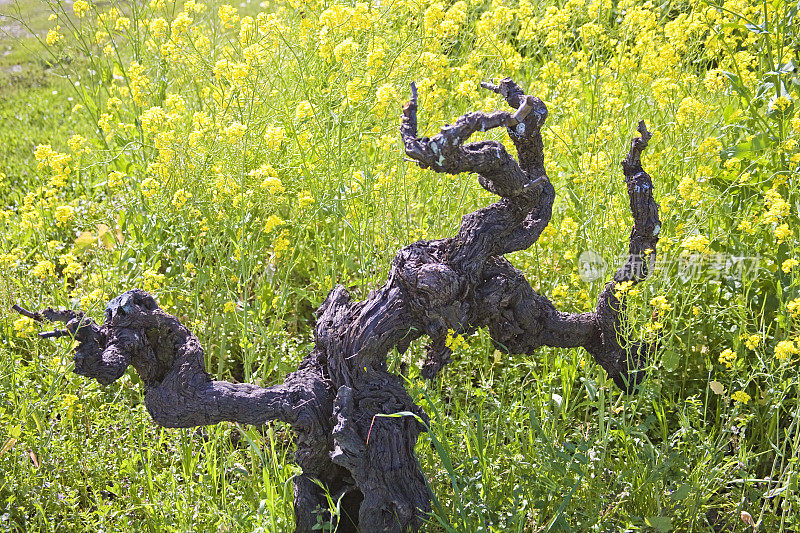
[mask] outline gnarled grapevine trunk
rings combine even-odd
[[[546,297],[536,294],[521,274],[502,255],[532,246],[550,221],[555,192],[545,172],[541,128],[548,115],[543,101],[525,94],[511,79],[482,86],[502,95],[515,112],[468,113],[430,139],[417,137],[417,93],[412,83],[412,98],[404,109],[401,128],[406,154],[424,168],[446,173],[475,172],[482,187],[501,197],[498,202],[464,216],[457,237],[414,243],[398,252],[386,283],[362,301],[353,302],[344,286],[335,286],[317,312],[314,349],[282,383],[269,388],[212,380],[204,367],[203,349],[196,337],[174,317],[161,310],[149,293],[134,288],[109,302],[102,326],[78,312],[47,309],[33,313],[16,306],[16,310],[34,319],[66,322],[66,329],[40,334],[44,337],[73,336],[80,342],[75,351],[75,372],[109,385],[132,365],[144,381],[146,407],[156,423],[168,427],[189,427],[227,421],[258,425],[276,419],[290,424],[297,436],[296,460],[304,473],[295,479],[296,531],[309,532],[328,505],[318,479],[335,499],[342,497],[343,518],[338,531],[403,531],[419,529],[431,508],[431,497],[413,452],[419,433],[424,430],[429,417],[410,398],[400,377],[387,371],[387,353],[395,347],[403,353],[412,341],[426,334],[430,340],[422,375],[432,380],[449,360],[451,352],[445,342],[448,332],[465,333],[487,326],[498,349],[511,354],[532,354],[539,346],[585,347],[621,389],[632,392],[643,376],[643,362],[653,345],[628,343],[621,339],[625,304],[614,295],[616,283],[643,281],[655,256],[660,225],[650,176],[643,170],[639,156],[651,137],[643,122],[622,164],[634,221],[629,244],[629,259],[602,291],[595,312],[572,314],[559,312]],[[466,142],[472,133],[505,126],[519,156],[517,162],[498,141]],[[409,411],[417,416],[378,417],[378,415]]]

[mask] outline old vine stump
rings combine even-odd
[[[627,342],[617,333],[623,331],[624,303],[615,294],[616,283],[643,281],[654,259],[660,224],[650,176],[642,168],[640,156],[651,136],[642,121],[622,164],[634,222],[629,241],[629,259],[602,291],[595,311],[577,314],[560,313],[547,298],[534,292],[523,275],[502,255],[533,246],[550,220],[555,191],[545,172],[541,129],[548,111],[541,99],[527,95],[509,78],[496,85],[487,83],[482,86],[503,96],[515,112],[467,113],[431,138],[417,136],[417,93],[412,83],[412,98],[404,109],[401,128],[406,154],[423,168],[448,173],[475,172],[482,187],[501,197],[496,203],[464,216],[458,234],[452,238],[412,243],[397,254],[385,285],[355,303],[342,285],[334,287],[316,313],[315,347],[282,383],[268,388],[214,380],[206,373],[202,346],[196,337],[173,316],[163,311],[148,293],[134,288],[109,302],[103,324],[99,326],[81,312],[47,309],[33,313],[15,305],[15,310],[34,319],[66,322],[66,329],[40,334],[44,337],[72,336],[79,341],[74,356],[74,372],[110,385],[132,364],[145,384],[145,404],[155,423],[167,427],[189,427],[229,421],[255,425],[278,419],[290,424],[296,436],[296,460],[304,473],[294,479],[296,531],[311,532],[319,514],[327,515],[327,503],[317,479],[335,499],[341,497],[343,514],[338,531],[418,531],[431,509],[431,496],[414,454],[415,445],[429,418],[405,390],[402,378],[387,371],[387,353],[395,347],[403,353],[412,341],[426,334],[430,338],[422,375],[432,380],[449,360],[451,353],[445,342],[448,330],[464,334],[486,326],[498,350],[511,354],[533,354],[539,346],[584,347],[623,390],[632,391],[643,377],[643,362],[654,346]],[[505,126],[520,158],[517,162],[499,141],[466,142],[472,133]],[[375,415],[408,412],[417,415],[387,418]]]

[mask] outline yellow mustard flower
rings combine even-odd
[[[673,309],[672,305],[669,303],[664,295],[660,295],[655,297],[650,300],[650,304],[655,307],[662,312],[667,312]]]
[[[447,334],[445,341],[445,345],[452,350],[464,349],[468,348],[469,344],[467,342],[461,334],[455,334],[455,331],[451,329],[448,329]]]
[[[734,351],[729,348],[727,348],[720,354],[718,359],[720,363],[725,365],[729,369],[731,369],[738,355]]]
[[[774,231],[774,235],[778,241],[780,243],[787,239],[787,238],[791,236],[791,231],[787,223],[783,223],[775,227]]]
[[[218,15],[225,28],[229,29],[234,27],[239,20],[239,16],[236,8],[228,4],[224,4],[218,8]]]
[[[289,251],[290,247],[290,243],[288,239],[288,231],[284,229],[280,233],[274,240],[272,248],[277,259],[283,256]]]
[[[270,233],[276,228],[284,224],[284,220],[278,216],[273,214],[269,216],[266,220],[264,224],[264,233]]]
[[[782,340],[776,345],[774,354],[776,359],[780,361],[785,361],[789,359],[794,355],[798,353],[798,349],[793,340]]]
[[[731,397],[734,401],[738,403],[747,404],[751,399],[750,395],[743,391],[740,390],[733,393]]]
[[[784,273],[790,273],[794,268],[800,264],[800,261],[794,258],[791,258],[786,260],[782,263],[781,268]]]
[[[56,26],[49,30],[46,35],[45,41],[47,45],[52,46],[63,40],[64,36],[59,32],[61,26]]]
[[[42,279],[46,279],[55,276],[55,266],[53,262],[48,260],[41,260],[32,268],[31,273],[36,277]]]
[[[154,197],[160,189],[160,185],[157,180],[152,177],[149,177],[142,181],[140,186],[142,193],[145,197],[150,198]]]
[[[72,220],[74,216],[74,210],[71,206],[63,205],[56,208],[54,216],[58,225],[62,227]]]
[[[285,128],[278,126],[270,126],[265,129],[264,140],[266,144],[270,149],[275,150],[279,149],[286,138]]]
[[[681,253],[686,254],[691,252],[708,253],[711,251],[709,246],[710,242],[707,237],[698,234],[690,236],[684,239],[680,246],[685,250]]]
[[[34,320],[27,317],[21,316],[14,321],[14,330],[17,337],[23,338],[30,337],[36,334],[36,323]]]
[[[761,336],[758,334],[742,334],[742,338],[745,342],[745,346],[750,350],[755,350],[761,341]]]
[[[297,122],[301,122],[313,116],[313,107],[309,101],[304,100],[298,103],[296,107],[295,114],[295,119]]]
[[[306,190],[302,190],[298,195],[298,203],[301,210],[308,206],[314,203],[315,201],[314,197],[311,195],[310,191]]]
[[[82,18],[86,15],[90,8],[89,4],[84,0],[76,0],[73,4],[73,10],[75,14],[78,18]]]
[[[787,303],[787,308],[793,318],[800,318],[800,298],[795,298],[795,299]]]

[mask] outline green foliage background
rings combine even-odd
[[[312,344],[313,311],[336,282],[362,297],[383,282],[396,249],[416,240],[454,235],[461,216],[494,200],[470,175],[441,176],[405,163],[397,131],[399,113],[413,79],[420,85],[422,130],[431,134],[466,111],[502,109],[504,102],[479,90],[478,81],[511,76],[550,107],[545,136],[547,170],[558,194],[551,226],[533,248],[510,256],[536,289],[567,311],[591,310],[606,278],[586,281],[580,277],[580,253],[597,250],[611,268],[626,251],[630,217],[619,164],[640,118],[656,133],[644,161],[654,180],[663,223],[658,268],[649,281],[629,291],[630,337],[662,337],[662,347],[638,395],[623,397],[583,350],[542,349],[536,357],[501,357],[482,330],[459,343],[453,362],[434,383],[419,378],[420,345],[389,363],[410,362],[409,391],[433,418],[416,451],[437,500],[427,531],[694,531],[797,530],[798,525],[798,319],[798,171],[800,155],[798,4],[790,2],[593,0],[412,2],[274,1],[259,6],[188,2],[42,4],[24,0],[0,6],[5,30],[0,61],[0,199],[0,529],[25,531],[102,530],[291,530],[292,437],[286,426],[244,427],[226,424],[192,430],[157,429],[143,409],[140,384],[132,372],[106,389],[71,374],[70,341],[38,341],[34,325],[10,312],[10,305],[80,307],[98,319],[107,300],[132,286],[145,288],[196,332],[206,347],[208,369],[220,378],[271,384],[293,369]]]

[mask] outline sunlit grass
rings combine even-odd
[[[10,313],[9,305],[81,307],[97,318],[109,298],[135,285],[146,289],[197,333],[206,348],[208,369],[220,378],[275,383],[294,367],[312,343],[313,311],[336,282],[362,297],[384,281],[396,250],[413,241],[454,235],[462,215],[495,200],[470,176],[441,176],[405,163],[396,128],[410,80],[420,85],[422,130],[429,135],[467,110],[504,108],[498,97],[480,92],[478,81],[509,76],[546,101],[551,113],[544,132],[547,169],[558,195],[551,225],[534,247],[508,257],[564,311],[589,311],[627,246],[631,220],[619,163],[641,118],[655,134],[644,157],[662,210],[657,272],[628,293],[629,337],[661,338],[661,348],[638,395],[623,397],[583,350],[542,349],[536,357],[507,357],[496,352],[484,330],[468,338],[437,382],[419,379],[420,345],[407,352],[410,392],[431,416],[430,433],[421,437],[417,453],[436,497],[428,531],[748,530],[747,515],[764,531],[798,530],[798,349],[797,180],[800,130],[796,7],[786,2],[563,2],[348,3],[284,2],[242,6],[171,2],[89,4],[4,4],[0,12],[17,16],[34,36],[15,42],[0,62],[1,129],[0,218],[0,527],[15,530],[290,530],[292,526],[292,441],[287,427],[244,428],[226,424],[195,430],[156,429],[141,404],[141,385],[132,373],[109,389],[72,375],[68,341],[36,341],[33,325]],[[608,269],[598,279],[581,278],[580,256],[588,250],[601,255]]]

